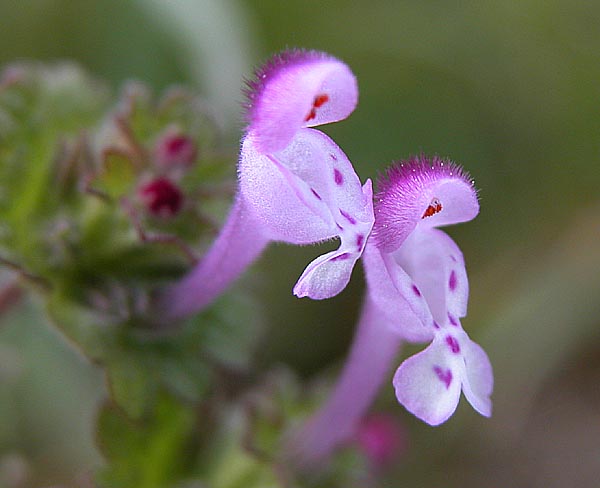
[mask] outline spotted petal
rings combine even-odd
[[[434,426],[444,422],[455,412],[461,392],[461,370],[460,363],[453,357],[448,354],[445,344],[439,340],[434,340],[431,345],[421,352],[405,360],[397,370],[393,379],[393,383],[398,401],[410,412],[423,421]]]
[[[405,240],[403,244],[393,255],[395,260],[412,278],[426,299],[434,319],[440,325],[449,322],[456,322],[456,318],[466,316],[469,290],[467,274],[462,253],[453,240],[442,231],[434,228],[423,228],[419,227]]]
[[[419,342],[431,340],[434,332],[432,315],[425,298],[411,277],[394,261],[392,256],[381,252],[370,239],[367,243],[363,256],[363,262],[367,284],[367,292],[388,326],[405,339],[412,342]]]
[[[369,231],[373,221],[371,200],[363,193],[360,181],[347,157],[331,139],[321,132],[311,129],[301,129],[287,148],[277,153],[265,155],[258,150],[255,139],[249,135],[243,142],[239,167],[239,176],[241,193],[263,223],[272,239],[297,244],[313,243],[340,235],[341,229],[352,226],[352,222],[370,222]]]

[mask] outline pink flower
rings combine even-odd
[[[486,416],[491,416],[490,396],[493,386],[492,368],[485,352],[469,338],[462,328],[459,319],[467,314],[468,280],[462,253],[452,239],[435,227],[468,221],[475,217],[479,210],[476,192],[468,176],[459,167],[448,161],[420,157],[393,167],[387,173],[376,196],[376,223],[374,229],[374,242],[378,248],[367,251],[365,267],[370,297],[380,311],[388,316],[388,325],[407,340],[432,340],[431,345],[422,352],[404,361],[395,373],[393,382],[398,400],[412,413],[431,425],[437,425],[448,419],[456,409],[462,389],[467,399],[478,412]]]
[[[477,195],[469,176],[453,163],[437,158],[420,157],[393,166],[379,183],[379,190],[375,197],[375,226],[363,254],[367,291],[357,331],[346,363],[330,397],[289,444],[295,460],[302,467],[323,461],[336,447],[353,435],[387,375],[402,342],[432,342],[426,349],[403,362],[394,375],[393,383],[398,401],[412,413],[430,425],[437,425],[448,419],[456,409],[462,391],[475,410],[485,416],[491,416],[490,394],[493,388],[492,368],[486,353],[466,335],[459,320],[467,314],[468,282],[462,253],[452,239],[436,227],[473,220],[479,210]]]
[[[355,77],[344,63],[324,53],[295,50],[277,55],[257,71],[255,80],[248,82],[247,129],[242,141],[238,168],[239,190],[233,207],[220,234],[197,267],[182,281],[170,289],[164,301],[168,317],[180,317],[201,309],[213,300],[257,258],[270,241],[279,241],[294,244],[307,244],[340,238],[340,248],[319,257],[309,264],[294,288],[296,296],[322,299],[331,297],[342,291],[348,282],[355,262],[361,255],[374,222],[371,183],[369,179],[363,186],[347,157],[329,137],[310,127],[343,119],[356,107],[358,92]]]

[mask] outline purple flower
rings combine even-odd
[[[247,125],[246,134],[242,141],[238,168],[239,190],[233,207],[219,236],[195,269],[182,281],[168,290],[163,301],[166,315],[172,318],[180,317],[201,309],[215,298],[255,260],[270,241],[279,241],[294,244],[309,244],[336,238],[341,240],[339,249],[318,257],[307,267],[294,288],[296,296],[323,299],[337,295],[348,283],[355,262],[361,255],[374,221],[371,183],[369,179],[363,186],[346,156],[328,136],[310,127],[343,119],[356,107],[358,92],[355,77],[344,63],[324,53],[295,50],[277,55],[256,73],[255,80],[248,82]]]
[[[467,399],[478,412],[486,416],[491,415],[491,402],[489,398],[493,387],[492,369],[489,360],[483,350],[468,338],[458,320],[467,314],[468,280],[462,253],[452,239],[435,227],[472,220],[479,210],[476,192],[467,174],[453,163],[435,158],[431,160],[421,157],[393,167],[386,174],[376,198],[376,223],[374,229],[374,239],[377,249],[369,250],[365,266],[369,288],[369,295],[379,309],[388,316],[388,324],[407,340],[432,340],[431,345],[422,352],[404,361],[395,373],[393,382],[398,400],[412,413],[431,425],[437,425],[448,419],[456,409],[462,388]]]
[[[462,389],[467,399],[478,412],[486,416],[491,415],[490,395],[493,387],[492,368],[485,352],[467,337],[458,320],[467,313],[468,281],[462,253],[452,239],[435,227],[473,220],[479,210],[477,195],[469,176],[453,163],[437,158],[429,159],[422,156],[392,167],[379,183],[379,190],[375,197],[375,226],[363,254],[363,261],[367,283],[367,292],[357,332],[347,361],[329,399],[292,440],[290,446],[295,461],[302,467],[320,462],[355,431],[385,378],[402,342],[432,342],[428,348],[403,362],[395,373],[393,382],[397,398],[410,412],[431,425],[437,425],[448,419],[456,409]]]

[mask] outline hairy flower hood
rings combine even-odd
[[[275,55],[256,71],[254,79],[247,82],[247,133],[252,134],[257,148],[261,153],[272,153],[284,149],[291,141],[298,130],[304,127],[312,127],[345,119],[355,109],[358,99],[358,88],[356,78],[346,64],[324,52],[294,49]]]

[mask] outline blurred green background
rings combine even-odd
[[[158,90],[177,82],[197,88],[214,105],[232,148],[237,146],[241,130],[240,88],[254,67],[276,50],[294,46],[325,50],[346,61],[359,79],[360,104],[349,120],[324,128],[347,153],[362,179],[374,178],[393,160],[421,152],[438,154],[459,162],[472,174],[480,191],[482,210],[476,221],[448,230],[464,251],[471,281],[470,312],[463,325],[487,351],[495,368],[494,416],[489,420],[478,417],[463,401],[456,416],[436,430],[417,422],[395,403],[390,386],[382,393],[379,405],[409,427],[409,450],[389,474],[389,486],[460,487],[593,487],[600,478],[600,63],[600,3],[559,0],[510,2],[255,0],[1,0],[0,5],[0,65],[28,57],[41,60],[74,59],[99,78],[107,80],[115,91],[126,79],[139,78]],[[104,393],[101,373],[70,349],[46,323],[34,299],[0,317],[0,486],[48,486],[54,483],[73,484],[101,460],[93,445],[95,406]],[[307,263],[323,250],[273,245],[257,265],[262,280],[258,285],[270,324],[258,359],[264,369],[283,362],[308,378],[325,367],[338,365],[351,339],[363,289],[361,269],[357,268],[350,286],[341,296],[323,303],[294,299],[290,290]]]

